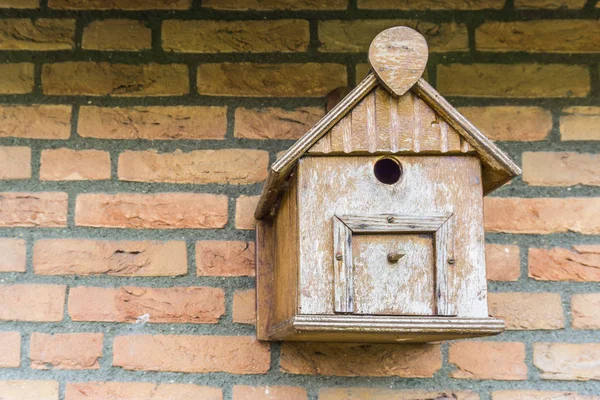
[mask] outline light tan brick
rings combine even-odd
[[[74,48],[75,23],[75,19],[57,19],[41,18],[37,19],[13,18],[0,19],[0,50],[7,50],[49,51],[58,50],[70,50]]]
[[[18,192],[5,192],[0,194],[0,227],[65,227],[67,224],[67,201],[68,197],[67,193],[55,192],[34,192],[30,193]]]
[[[323,388],[319,390],[319,400],[390,400],[480,400],[479,396],[475,393],[467,391],[455,391],[450,389],[441,391],[403,390],[371,387],[367,388],[353,387],[351,388]]]
[[[20,368],[21,350],[21,334],[18,332],[0,332],[0,368]]]
[[[227,208],[227,196],[201,193],[197,194],[189,193],[169,193],[147,194],[119,193],[121,194],[81,194],[77,197],[75,211],[75,223],[79,226],[85,226],[123,228],[181,229],[186,228],[202,229],[223,228],[227,222],[228,215]]]
[[[485,228],[489,232],[524,233],[541,234],[567,232],[575,232],[583,234],[600,234],[600,202],[598,198],[508,198],[486,197],[484,201],[485,210],[484,215]]]
[[[235,115],[234,137],[253,139],[274,139],[297,140],[313,126],[320,119],[324,116],[324,109],[317,107],[302,107],[292,110],[286,110],[279,108],[254,109],[240,108],[236,109]]]
[[[189,53],[239,53],[302,52],[306,51],[310,40],[309,27],[308,21],[302,20],[218,21],[168,20],[163,22],[162,29],[162,45],[165,50],[169,51]]]
[[[546,139],[552,128],[552,117],[550,112],[540,107],[528,106],[491,106],[487,107],[460,107],[458,110],[489,138],[496,141],[536,141]]]
[[[104,139],[136,139],[159,140],[189,140],[212,139],[223,139],[227,130],[226,107],[183,106],[117,107],[106,107],[84,106],[80,108],[78,123],[78,134],[83,137],[90,137]]]
[[[69,315],[73,321],[130,322],[136,322],[143,314],[148,316],[147,322],[154,323],[217,323],[225,311],[224,289],[208,287],[179,287],[159,288],[137,287],[130,286],[115,288],[85,287],[71,287],[69,294],[68,305]]]
[[[185,241],[120,241],[98,240],[68,239],[43,239],[35,242],[33,253],[33,262],[35,273],[43,275],[98,275],[123,276],[171,276],[184,275],[187,271],[187,253]]]
[[[470,10],[493,9],[500,9],[505,5],[505,0],[472,0],[468,1],[456,0],[443,0],[433,2],[429,0],[358,0],[358,9],[384,10],[393,9],[412,11],[413,10]]]
[[[0,8],[28,9],[39,8],[39,0],[0,0]]]
[[[269,153],[263,150],[241,149],[224,149],[220,150],[198,150],[185,153],[179,150],[172,153],[159,153],[155,150],[141,151],[126,151],[120,154],[118,164],[118,175],[120,180],[144,182],[159,182],[205,184],[214,183],[235,185],[256,183],[266,180],[269,161]]]
[[[309,63],[266,64],[240,63],[201,64],[198,68],[197,86],[199,94],[210,96],[264,97],[323,97],[333,89],[347,84],[346,67],[340,64],[322,64],[309,62]]]
[[[563,281],[592,282],[600,282],[600,245],[574,245],[571,250],[563,248],[555,248],[549,249],[533,248],[529,249],[529,277],[538,280]]]
[[[83,333],[51,334],[35,332],[31,334],[29,355],[32,369],[60,369],[69,370],[100,369],[99,360],[102,356],[103,337],[103,333]]]
[[[31,63],[14,63],[10,64],[0,64],[0,94],[23,94],[32,92],[34,87],[34,65]]]
[[[56,149],[42,150],[40,164],[40,180],[56,181],[67,180],[106,180],[110,179],[111,175],[110,154],[106,151],[94,150],[75,150],[64,148]]]
[[[585,0],[515,0],[513,5],[517,8],[534,9],[578,9],[583,8],[586,2]]]
[[[560,126],[561,140],[565,141],[578,140],[600,140],[600,129],[598,128],[600,125],[600,107],[569,107],[563,110],[563,114],[560,118]]]
[[[569,343],[535,343],[533,346],[533,363],[539,370],[542,379],[559,380],[575,380],[579,381],[600,380],[600,344],[596,343],[573,344]]]
[[[0,146],[0,180],[25,179],[31,178],[31,150],[29,147],[15,146]]]
[[[71,111],[71,106],[61,105],[30,105],[26,106],[14,105],[0,105],[0,123],[3,127],[0,130],[0,137],[13,137],[43,139],[67,139],[70,135]]]
[[[574,294],[571,298],[571,307],[572,327],[575,329],[600,329],[600,293],[588,293],[584,294]]]
[[[588,66],[555,64],[451,64],[449,65],[438,65],[437,86],[441,94],[445,96],[467,96],[495,98],[507,97],[512,98],[584,97],[590,92],[590,78]]]
[[[49,7],[59,9],[90,10],[107,10],[111,9],[126,10],[151,10],[155,9],[162,10],[184,10],[189,8],[191,4],[191,0],[48,0]]]
[[[6,400],[59,400],[59,385],[57,381],[44,380],[9,380],[1,381],[0,379],[0,392]]]
[[[196,263],[198,276],[255,276],[255,259],[254,242],[236,241],[198,241],[196,244]]]
[[[486,254],[487,279],[497,281],[517,281],[520,275],[520,251],[518,246],[510,245],[490,244],[486,244],[485,250]]]
[[[488,299],[489,311],[490,315],[504,320],[507,330],[541,330],[560,329],[564,328],[564,315],[560,293],[529,293],[511,292],[509,293],[488,293]]]
[[[189,90],[188,70],[186,65],[178,64],[114,64],[103,62],[88,62],[80,61],[49,64],[45,64],[42,69],[42,85],[44,94],[51,95],[78,95],[101,96],[133,97],[140,96],[174,96],[186,94]]]
[[[80,382],[66,384],[65,400],[115,400],[119,399],[140,400],[223,400],[221,388],[217,388],[187,384],[173,384],[142,382]]]
[[[326,1],[318,0],[204,0],[201,5],[205,8],[211,8],[221,10],[306,10],[342,10],[347,8],[347,0],[330,0]]]
[[[600,396],[588,395],[581,395],[575,392],[556,392],[544,391],[522,390],[524,391],[516,390],[504,390],[502,391],[496,391],[492,393],[492,400],[512,400],[516,399],[523,400],[599,400]]]
[[[523,343],[505,342],[463,341],[465,342],[451,342],[449,349],[449,363],[456,367],[450,374],[451,377],[461,379],[517,380],[527,380],[527,366],[525,363],[525,347]]]
[[[600,155],[596,154],[582,154],[570,152],[523,152],[522,161],[523,174],[522,179],[530,185],[537,186],[563,186],[586,185],[600,186]]]
[[[82,48],[92,50],[110,50],[137,51],[151,48],[151,30],[141,21],[122,19],[107,19],[93,21],[85,27],[83,34]]]
[[[0,309],[0,320],[34,321],[37,322],[54,322],[63,320],[63,311],[65,300],[66,285],[36,284],[17,284],[15,285],[0,285],[0,304],[4,305]]]
[[[254,337],[246,336],[204,336],[174,335],[134,335],[132,336],[118,336],[114,339],[113,354],[113,365],[128,370],[164,371],[198,373],[223,372],[235,374],[264,374],[270,369],[270,355],[269,344],[257,341]]]
[[[234,293],[233,302],[233,322],[245,324],[256,324],[256,293],[255,289],[249,289],[247,290],[239,290]]]
[[[300,387],[286,386],[255,386],[235,385],[233,388],[233,400],[308,400],[306,389]]]
[[[26,272],[26,243],[24,239],[8,238],[0,238],[0,254],[2,255],[0,258],[0,272]]]
[[[245,196],[239,196],[236,201],[235,222],[236,229],[252,230],[255,226],[254,212],[256,208],[260,196]]]
[[[280,367],[282,372],[293,374],[314,375],[357,376],[395,376],[405,378],[421,378],[432,377],[440,368],[442,363],[440,346],[436,344],[414,345],[382,344],[363,345],[359,344],[307,342],[303,343],[283,342],[281,349]]]

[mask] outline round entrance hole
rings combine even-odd
[[[400,164],[395,160],[391,158],[382,158],[375,163],[374,168],[374,174],[377,179],[381,182],[389,185],[397,183],[400,179],[402,175],[402,169]]]

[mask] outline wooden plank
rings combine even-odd
[[[370,151],[373,153],[377,151],[386,151],[386,150],[394,152],[398,145],[394,145],[396,138],[394,134],[392,134],[391,119],[395,117],[394,98],[385,89],[378,87],[375,91],[375,128],[377,137],[375,142],[370,147]]]
[[[399,214],[387,213],[378,215],[346,214],[340,215],[339,218],[355,233],[381,232],[392,233],[402,233],[435,232],[453,215],[448,213],[407,214]]]
[[[334,216],[333,221],[334,250],[332,255],[334,268],[334,283],[335,313],[351,313],[354,311],[353,306],[353,285],[354,281],[353,272],[352,247],[352,232],[340,219]]]
[[[435,235],[436,249],[436,286],[437,308],[437,315],[450,316],[456,315],[455,306],[454,285],[451,280],[455,273],[455,267],[458,261],[455,259],[454,250],[454,241],[453,222],[454,218],[451,217],[438,229]]]
[[[256,295],[257,313],[256,330],[258,340],[270,340],[268,335],[273,319],[273,311],[275,307],[274,290],[274,264],[275,260],[274,251],[275,247],[273,222],[272,219],[264,219],[256,222],[255,256],[256,258]]]

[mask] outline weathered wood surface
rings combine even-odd
[[[256,326],[257,338],[260,340],[269,340],[269,333],[273,319],[273,312],[275,305],[275,300],[273,296],[274,290],[274,283],[275,273],[274,269],[275,257],[275,237],[273,223],[272,219],[257,220],[256,227],[255,251],[256,261],[256,291],[257,317]]]
[[[354,281],[353,274],[352,232],[340,219],[334,216],[333,219],[333,236],[334,250],[332,255],[334,268],[334,279],[335,285],[334,289],[335,303],[335,312],[342,313],[351,313],[355,311],[353,306],[354,290],[353,285]]]
[[[455,269],[456,261],[454,253],[454,218],[453,216],[445,221],[435,233],[436,250],[435,254],[436,276],[436,314],[447,316],[456,315],[454,298],[455,300],[454,287],[451,281],[451,277],[456,274]]]
[[[435,232],[453,215],[450,213],[436,213],[402,214],[384,213],[386,214],[370,215],[354,215],[346,214],[338,216],[354,233],[380,232],[386,232],[390,233],[397,232]]]

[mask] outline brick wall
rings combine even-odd
[[[0,0],[0,363],[0,400],[77,400],[298,399],[599,399],[600,387],[600,8],[595,0],[221,0]],[[431,51],[426,78],[523,166],[524,175],[486,199],[487,251],[491,313],[506,320],[508,332],[488,339],[426,345],[264,344],[254,339],[254,282],[252,212],[270,163],[324,113],[325,95],[335,88],[354,85],[367,72],[366,53],[370,40],[381,30],[400,23],[418,28],[428,39]]]

